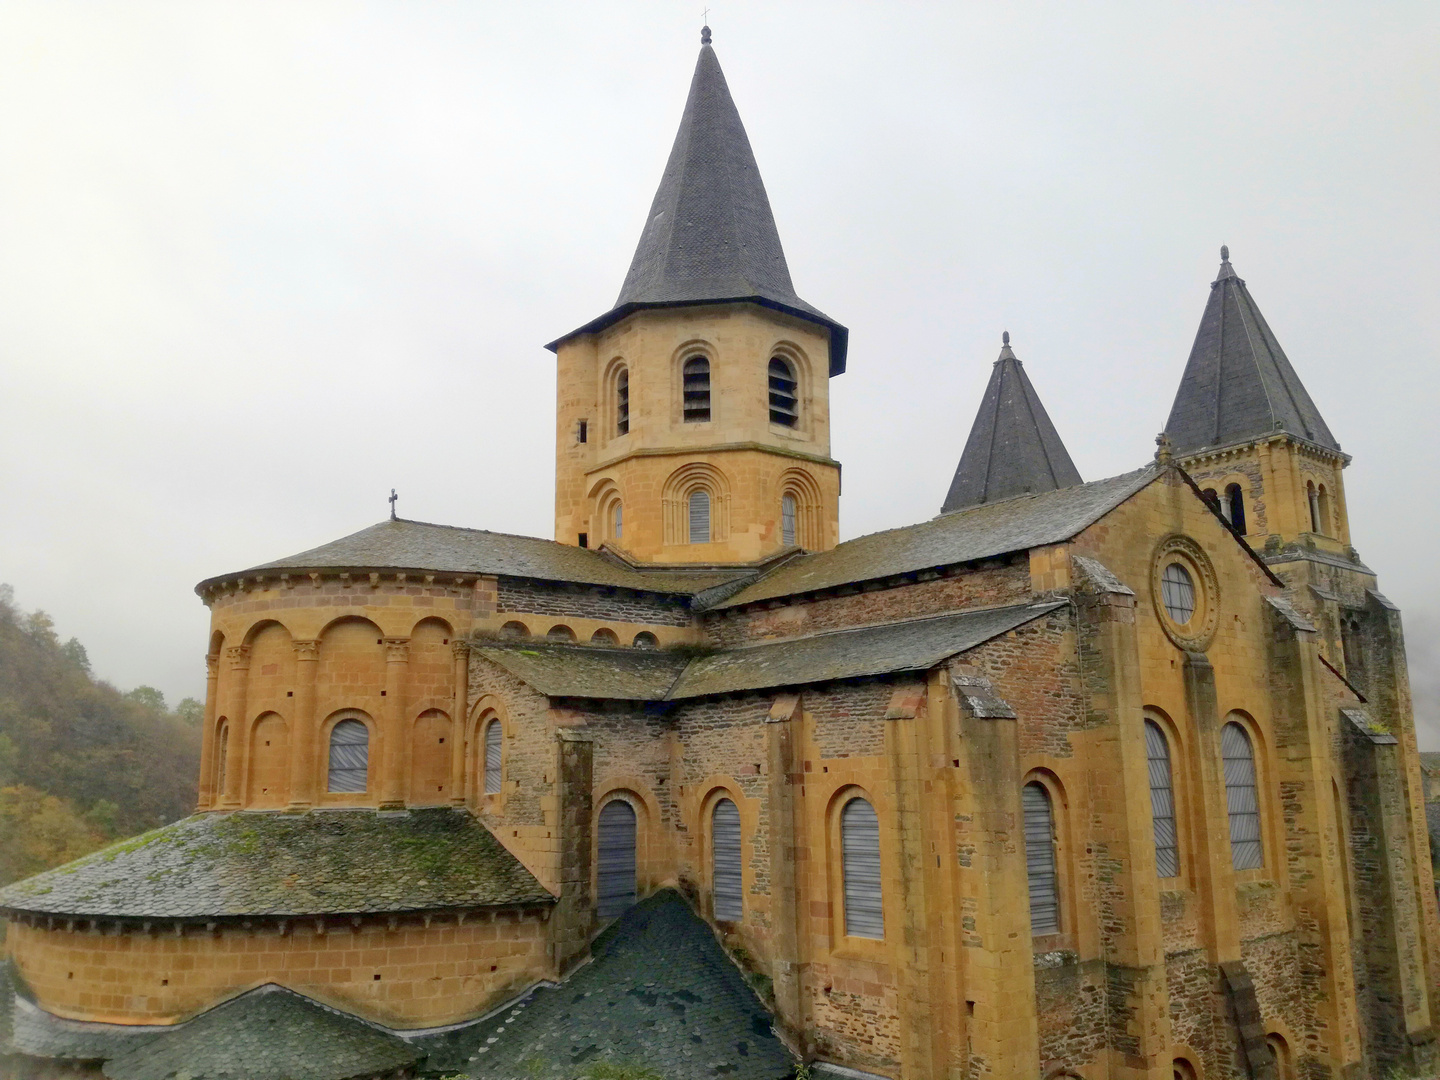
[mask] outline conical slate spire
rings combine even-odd
[[[548,347],[553,348],[575,333],[597,331],[638,309],[702,303],[753,302],[820,324],[831,330],[830,375],[844,371],[848,334],[846,329],[796,296],[765,188],[741,119],[706,31],[677,136],[630,267],[613,310]]]
[[[1221,266],[1211,291],[1166,427],[1176,453],[1185,454],[1204,448],[1232,445],[1281,431],[1337,451],[1338,445],[1274,336],[1243,281],[1230,264],[1228,247],[1221,247]]]
[[[1007,333],[941,512],[946,513],[1030,493],[1045,492],[1083,482],[1017,357],[1011,350]]]

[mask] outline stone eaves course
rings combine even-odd
[[[552,903],[555,897],[469,812],[440,808],[387,813],[370,810],[317,810],[299,814],[248,812],[197,814],[0,890],[0,910],[79,917],[193,920],[233,917],[283,917],[422,911],[470,907],[521,906]]]
[[[706,696],[922,670],[1064,606],[1061,600],[935,616],[743,646],[700,655],[677,652],[649,652],[544,642],[482,645],[476,651],[548,696],[647,701],[675,701]]]

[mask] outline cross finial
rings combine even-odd
[[[393,487],[388,498],[390,505],[390,520],[397,520],[396,505],[398,499],[398,495]]]
[[[1008,330],[1003,332],[1002,333],[1002,344],[1006,346],[1010,345],[1010,336]]]
[[[711,31],[708,25],[708,16],[710,9],[707,7],[703,9],[703,23],[701,33],[701,41],[702,45],[711,45]]]
[[[1222,261],[1228,261],[1229,257],[1229,252],[1228,245],[1222,245],[1221,250],[1221,255]]]

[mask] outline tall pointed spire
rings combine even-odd
[[[1228,247],[1221,247],[1222,264],[1210,294],[1166,427],[1177,454],[1239,443],[1281,431],[1336,451],[1339,447],[1241,279],[1230,264]]]
[[[747,136],[705,27],[702,33],[702,45],[677,135],[628,272],[612,311],[549,346],[553,348],[575,334],[600,330],[638,309],[704,303],[753,302],[827,327],[831,338],[830,375],[844,372],[848,330],[798,297],[795,293],[767,195]]]
[[[983,398],[941,512],[946,513],[1030,493],[1049,491],[1083,482],[1010,344],[1007,330]]]

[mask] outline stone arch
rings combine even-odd
[[[531,631],[525,622],[518,620],[509,620],[501,627],[498,636],[503,639],[516,640],[525,640],[531,636]]]
[[[343,708],[357,708],[380,701],[382,690],[386,689],[386,662],[382,631],[374,622],[358,616],[344,616],[331,621],[319,634],[319,654],[316,666],[315,702],[317,715],[327,715]],[[372,752],[376,746],[378,733],[372,730]]]
[[[674,471],[665,482],[662,493],[664,528],[664,544],[671,545],[690,543],[689,529],[690,497],[693,492],[702,491],[709,495],[709,542],[721,542],[728,539],[730,528],[730,482],[722,471],[708,462],[691,462]]]
[[[633,390],[631,369],[624,357],[616,356],[609,361],[604,370],[601,382],[601,445],[629,433]]]
[[[619,487],[613,479],[603,478],[592,487],[590,494],[590,536],[596,547],[602,542],[614,545],[623,545],[625,504]]]
[[[363,710],[352,708],[341,708],[327,715],[320,726],[317,761],[319,780],[317,790],[322,793],[321,798],[325,802],[361,805],[374,801],[378,791],[381,745],[379,726],[373,717]],[[334,728],[349,719],[365,724],[368,734],[366,783],[364,792],[332,792],[328,783]]]
[[[738,815],[739,825],[741,919],[749,908],[748,899],[750,880],[749,867],[744,855],[752,840],[755,823],[751,818],[746,800],[738,785],[728,779],[712,783],[699,803],[698,834],[701,838],[700,853],[701,877],[704,884],[705,912],[718,921],[721,917],[716,905],[715,846],[715,814],[717,806],[727,801],[733,805]]]
[[[1025,787],[1035,785],[1043,788],[1048,799],[1052,820],[1054,851],[1054,869],[1057,894],[1058,930],[1051,932],[1070,936],[1077,925],[1077,875],[1075,871],[1074,846],[1071,840],[1072,817],[1066,787],[1058,775],[1049,768],[1030,769],[1021,780],[1022,794]]]
[[[831,937],[833,946],[857,947],[861,949],[881,946],[883,942],[877,941],[870,947],[870,939],[847,934],[846,895],[843,813],[846,807],[855,800],[863,800],[872,808],[879,822],[880,858],[881,868],[894,865],[893,853],[888,850],[886,823],[889,811],[884,799],[864,786],[853,784],[842,784],[830,795],[825,808],[826,836],[826,882],[829,890],[831,918]],[[887,928],[894,925],[891,909],[894,890],[884,888],[884,878],[882,873],[881,882],[882,887],[881,900],[884,924]]]
[[[687,341],[674,350],[671,355],[670,365],[672,390],[672,406],[671,415],[673,423],[683,425],[687,422],[686,395],[686,370],[692,361],[701,360],[705,361],[707,377],[705,383],[708,393],[706,408],[708,412],[707,421],[713,422],[719,419],[720,394],[717,379],[719,368],[717,361],[717,351],[712,342],[696,338]]]
[[[413,805],[442,805],[448,802],[450,794],[450,780],[452,725],[449,715],[443,710],[431,708],[420,713],[411,724],[410,741],[409,784],[407,802]]]
[[[493,694],[485,694],[472,706],[466,726],[465,741],[465,776],[464,787],[467,804],[477,810],[489,805],[498,810],[504,802],[504,781],[507,771],[510,736],[512,729],[505,703]],[[499,792],[486,793],[486,773],[487,757],[486,732],[492,722],[499,725],[500,745]]]
[[[798,422],[790,429],[800,433],[812,432],[814,424],[815,388],[816,384],[813,365],[807,352],[796,343],[786,338],[774,342],[765,355],[767,387],[768,383],[768,364],[771,359],[780,359],[788,366],[796,382],[796,396],[798,412]]]
[[[558,623],[548,629],[546,636],[547,640],[574,643],[577,639],[575,632],[568,624]]]
[[[788,496],[794,499],[796,514],[794,543],[806,550],[814,551],[824,547],[823,526],[823,499],[818,482],[808,471],[798,468],[789,468],[782,473],[777,486],[780,493],[781,504],[777,509],[781,522],[779,531],[784,542],[784,500]]]
[[[246,643],[249,648],[248,666],[245,677],[247,710],[252,720],[267,711],[284,708],[289,694],[294,689],[296,674],[296,657],[293,639],[288,629],[280,622],[273,620],[262,620],[251,626],[246,635]]]
[[[599,875],[600,865],[599,836],[600,822],[606,806],[616,801],[626,801],[635,812],[635,834],[636,900],[642,899],[649,893],[651,881],[657,876],[654,857],[659,845],[654,833],[660,819],[658,810],[651,797],[644,793],[643,787],[634,777],[621,777],[605,787],[604,794],[595,800],[592,824],[592,835],[596,838],[592,881],[595,889],[594,895],[599,898]]]
[[[607,627],[602,627],[595,630],[590,639],[591,644],[610,646],[617,646],[619,642],[618,636],[615,631]]]
[[[290,754],[290,727],[279,713],[270,711],[259,716],[251,727],[249,751],[247,756],[245,805],[251,809],[277,809],[287,805],[289,796]]]

